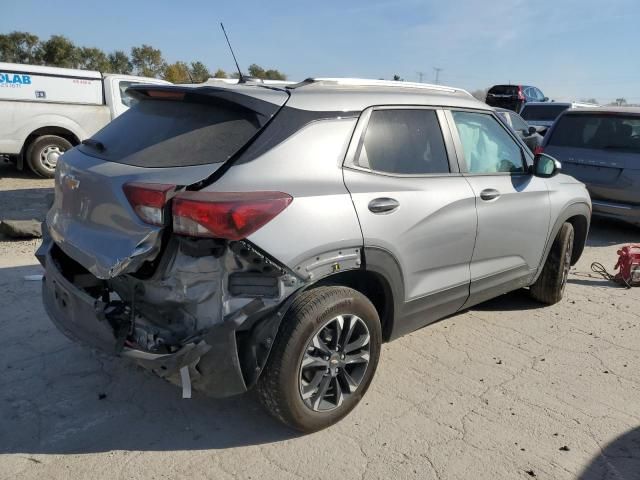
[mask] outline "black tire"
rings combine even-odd
[[[538,279],[530,288],[530,295],[537,301],[550,305],[557,303],[562,299],[566,284],[571,263],[574,241],[574,227],[569,223],[564,223],[561,228],[554,241],[542,271]]]
[[[358,403],[367,390],[372,380],[379,360],[382,335],[379,317],[373,304],[362,294],[352,289],[344,287],[319,287],[303,293],[293,302],[284,318],[267,363],[257,385],[258,393],[262,403],[269,413],[287,425],[297,430],[308,433],[320,430],[337,422],[348,414]],[[368,352],[369,358],[357,387],[332,409],[327,411],[316,411],[313,406],[306,404],[302,397],[303,382],[302,377],[304,370],[302,363],[309,351],[315,350],[311,343],[313,339],[322,333],[339,315],[350,318],[349,322],[361,320],[368,330],[369,337]],[[333,389],[339,388],[339,378],[333,378],[336,383]],[[333,374],[319,372],[323,379]],[[341,376],[336,372],[335,377]]]
[[[53,157],[61,154],[72,148],[72,144],[64,138],[54,135],[44,135],[34,140],[28,147],[26,153],[26,157],[27,163],[32,171],[38,175],[47,178],[53,178],[55,174],[55,164],[58,161],[53,162]]]

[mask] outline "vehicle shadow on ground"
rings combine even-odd
[[[601,452],[596,455],[591,462],[577,478],[581,480],[626,479],[640,479],[640,426],[624,434],[617,438],[601,449]]]
[[[621,244],[640,243],[640,228],[630,224],[620,221],[605,218],[593,217],[587,242],[587,245],[591,247],[604,247]]]
[[[31,266],[0,269],[0,287],[2,304],[0,348],[3,353],[0,358],[0,453],[49,454],[104,452],[112,450],[159,451],[218,449],[275,442],[296,437],[297,433],[284,427],[264,412],[253,393],[227,399],[211,399],[195,392],[193,399],[181,399],[181,389],[122,359],[100,354],[70,341],[54,328],[40,305],[40,281],[28,281],[23,277],[42,271],[36,264]]]
[[[472,307],[470,310],[475,311],[485,311],[489,312],[494,311],[515,311],[539,309],[546,306],[532,299],[529,295],[528,291],[524,289],[519,289],[487,301],[478,305]]]

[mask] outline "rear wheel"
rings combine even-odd
[[[29,145],[26,152],[26,156],[27,162],[31,170],[38,175],[47,178],[53,178],[55,174],[55,170],[58,159],[63,153],[72,148],[72,144],[64,138],[54,135],[45,135],[38,138]]]
[[[559,302],[562,298],[566,285],[571,264],[571,260],[573,252],[574,236],[574,229],[571,223],[564,223],[556,237],[550,251],[542,271],[538,279],[530,288],[530,294],[536,300],[549,305]]]
[[[291,427],[304,432],[312,432],[328,427],[346,416],[358,403],[370,385],[379,360],[381,341],[381,329],[379,317],[375,308],[365,296],[355,290],[344,287],[320,287],[303,293],[294,302],[283,320],[283,324],[274,344],[267,364],[258,384],[258,390],[262,403],[271,414]]]

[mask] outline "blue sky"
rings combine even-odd
[[[640,104],[640,2],[636,0],[523,0],[481,1],[471,0],[421,1],[416,0],[322,1],[193,1],[171,2],[138,0],[93,2],[70,0],[62,2],[21,0],[8,1],[1,6],[0,33],[18,30],[29,31],[45,38],[52,34],[64,34],[80,45],[96,46],[109,51],[147,43],[161,49],[167,61],[201,60],[213,70],[219,67],[231,72],[233,65],[218,24],[224,22],[241,65],[245,67],[252,63],[281,69],[293,80],[313,76],[352,76],[372,78],[390,78],[396,73],[407,80],[418,81],[418,71],[424,72],[424,81],[434,81],[434,67],[442,68],[440,82],[472,90],[506,82],[532,84],[541,88],[549,97],[561,100],[594,97],[602,103],[621,96]]]

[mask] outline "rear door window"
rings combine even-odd
[[[564,147],[628,151],[640,154],[640,117],[636,116],[588,114],[577,115],[569,114],[560,118],[549,139],[548,145]]]
[[[232,103],[145,99],[135,104],[92,137],[96,142],[100,142],[105,148],[101,151],[89,145],[81,145],[80,149],[85,153],[109,161],[143,167],[169,167],[198,165],[224,162],[244,145],[261,128],[257,116],[253,111],[236,106]]]
[[[385,109],[373,111],[369,120],[362,145],[358,156],[357,165],[377,172],[408,175],[441,174],[450,172],[448,158],[439,122],[435,111],[426,109]]]
[[[458,111],[452,113],[462,145],[465,160],[468,172],[475,174],[508,173],[524,173],[524,166],[522,150],[516,141],[500,124],[492,115],[479,113]]]

